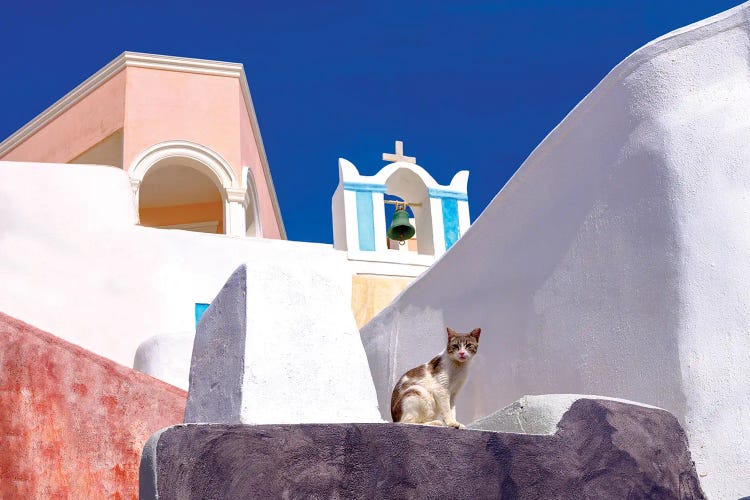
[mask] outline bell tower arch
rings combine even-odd
[[[470,224],[467,189],[469,171],[459,171],[449,185],[441,185],[422,167],[416,163],[416,158],[403,155],[403,142],[397,140],[394,153],[383,153],[383,159],[390,162],[374,175],[370,176],[361,175],[355,165],[343,158],[339,158],[339,184],[332,198],[332,209],[334,232],[334,248],[346,251],[357,272],[362,273],[415,276],[421,273],[454,244],[468,228]],[[416,248],[412,250],[390,246],[386,234],[391,221],[386,219],[386,206],[390,200],[385,197],[400,199],[407,203],[414,217],[417,241]]]

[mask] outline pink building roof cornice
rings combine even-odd
[[[281,216],[270,170],[244,68],[241,63],[236,63],[132,52],[125,51],[30,121],[10,136],[0,143],[0,159],[104,84],[124,69],[130,67],[227,77],[238,79],[257,146],[279,228],[282,238],[287,239]]]

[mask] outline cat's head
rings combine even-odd
[[[478,349],[479,338],[482,330],[478,327],[467,334],[460,334],[448,327],[447,330],[448,337],[447,346],[447,352],[450,358],[460,363],[465,362],[473,358]]]

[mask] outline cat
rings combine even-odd
[[[466,334],[458,334],[448,326],[447,348],[425,364],[407,371],[399,380],[392,393],[391,404],[391,414],[393,422],[410,423],[461,428],[466,428],[456,420],[455,402],[458,393],[465,381],[469,363],[477,351],[481,329],[477,328]]]

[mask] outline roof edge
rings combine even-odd
[[[287,239],[269,166],[247,80],[242,64],[227,62],[143,53],[125,51],[61,98],[0,143],[0,157],[4,156],[37,132],[127,67],[133,67],[238,78],[256,141],[259,147],[261,163],[264,172],[276,218],[282,239]]]

